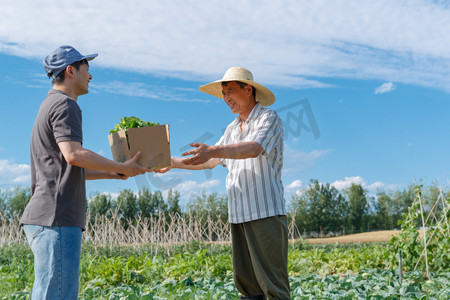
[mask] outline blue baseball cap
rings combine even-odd
[[[93,59],[99,55],[97,53],[88,55],[82,55],[74,48],[71,46],[65,45],[59,47],[51,53],[44,59],[43,63],[44,69],[48,77],[54,78],[64,70],[68,66],[74,63],[85,59],[89,61]]]

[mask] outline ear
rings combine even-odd
[[[249,84],[248,83],[245,87],[246,91],[249,95],[252,95],[252,91],[253,87]]]
[[[75,77],[74,76],[74,67],[71,65],[70,65],[66,67],[65,72],[65,76],[71,78]]]

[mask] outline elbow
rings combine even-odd
[[[76,166],[80,166],[81,160],[83,157],[83,148],[81,147],[81,143],[77,142],[69,141],[65,141],[58,143],[62,156],[63,159],[70,165]]]
[[[255,158],[259,156],[264,150],[262,146],[258,143],[255,144],[257,145],[255,145],[251,154],[251,158]]]
[[[74,166],[78,166],[79,161],[78,160],[76,155],[74,154],[76,153],[68,153],[64,155],[64,158],[68,164]]]

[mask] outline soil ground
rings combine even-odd
[[[337,237],[317,238],[305,239],[310,244],[319,244],[340,243],[358,243],[381,242],[389,242],[393,235],[397,234],[401,231],[391,230],[386,230],[384,231],[378,231],[361,233],[342,236]]]

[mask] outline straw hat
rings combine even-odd
[[[275,97],[273,93],[268,89],[262,85],[254,81],[252,73],[248,70],[244,68],[240,67],[230,67],[226,72],[221,80],[218,80],[202,86],[200,86],[199,90],[221,99],[223,99],[222,88],[221,82],[238,81],[246,83],[253,86],[256,92],[255,96],[255,100],[263,106],[268,106],[272,105],[275,101]]]

